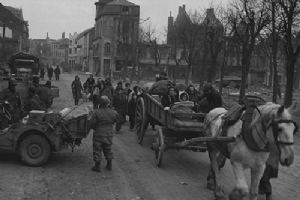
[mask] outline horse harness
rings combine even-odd
[[[246,145],[252,150],[258,152],[267,152],[269,151],[268,146],[268,142],[266,136],[267,130],[272,127],[273,136],[277,146],[282,145],[287,145],[289,146],[294,144],[294,142],[278,141],[278,136],[280,131],[279,124],[285,123],[290,124],[288,123],[293,123],[295,127],[294,134],[298,131],[298,127],[295,121],[291,120],[286,120],[282,119],[280,120],[273,120],[267,127],[262,121],[261,123],[263,131],[262,132],[263,135],[259,134],[261,132],[253,132],[251,127],[249,126],[245,127],[243,126],[242,132],[241,134]],[[251,113],[247,113],[252,116],[253,112]],[[243,125],[246,122],[244,121]],[[261,115],[260,111],[259,114]]]
[[[257,106],[253,104],[242,106],[241,105],[234,108],[231,111],[229,110],[230,115],[226,113],[222,118],[223,122],[221,136],[226,136],[228,127],[234,124],[239,120],[243,120],[241,135],[248,148],[256,152],[268,152],[268,142],[266,137],[266,133],[269,128],[272,128],[274,138],[277,146],[280,145],[293,145],[293,142],[279,141],[278,136],[280,131],[279,124],[286,123],[293,123],[295,127],[294,134],[298,131],[298,127],[295,121],[291,120],[273,120],[267,127],[262,121],[262,132],[254,132],[250,126],[252,122],[252,118],[255,109],[261,116],[261,113]],[[230,155],[228,148],[228,146],[224,144],[219,146],[220,149],[228,159]],[[220,115],[216,116],[219,117]],[[244,111],[244,116],[243,114]]]
[[[268,128],[272,127],[273,131],[274,137],[275,140],[277,145],[284,145],[289,146],[294,145],[294,142],[279,141],[278,138],[279,133],[280,131],[279,124],[285,123],[290,124],[288,123],[293,123],[295,127],[294,132],[293,134],[295,135],[298,129],[297,123],[295,121],[291,120],[274,120],[268,127]]]

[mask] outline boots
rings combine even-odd
[[[92,168],[92,171],[99,172],[101,172],[100,166],[100,162],[95,162],[95,164]]]
[[[106,170],[107,169],[109,171],[113,170],[112,169],[112,160],[107,160]]]
[[[273,198],[272,199],[272,194],[266,194],[266,200],[272,200]]]

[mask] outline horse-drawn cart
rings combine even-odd
[[[155,152],[156,163],[159,168],[162,163],[163,153],[169,149],[178,149],[190,150],[198,152],[205,152],[207,149],[207,143],[210,142],[214,143],[219,142],[233,142],[235,138],[227,137],[206,137],[204,123],[205,113],[175,111],[169,108],[164,108],[161,103],[159,95],[151,95],[148,93],[142,93],[137,100],[136,113],[136,131],[138,143],[142,144],[145,133],[149,123],[153,125],[159,125],[155,141],[152,145],[152,148]],[[180,102],[184,106],[191,106],[192,102]]]

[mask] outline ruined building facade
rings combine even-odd
[[[120,73],[124,68],[131,67],[134,65],[135,50],[138,39],[139,22],[140,14],[140,7],[126,0],[100,0],[95,3],[96,7],[95,30],[95,38],[93,44],[93,71],[97,74],[105,77]]]

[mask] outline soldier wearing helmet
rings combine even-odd
[[[94,130],[93,137],[93,159],[95,163],[94,167],[92,167],[92,171],[101,172],[100,166],[102,158],[102,151],[107,161],[106,170],[112,170],[112,164],[113,154],[111,149],[113,137],[113,124],[117,122],[119,119],[118,113],[110,108],[110,99],[106,96],[101,96],[98,101],[99,108],[95,109],[91,117],[90,123],[90,127]]]
[[[18,92],[16,92],[16,86],[17,84],[15,80],[14,79],[10,79],[8,82],[8,87],[1,91],[0,97],[0,101],[4,101],[3,102],[7,101],[9,103],[10,107],[10,113],[12,116],[12,122],[17,122],[21,117],[21,100],[20,96]]]

